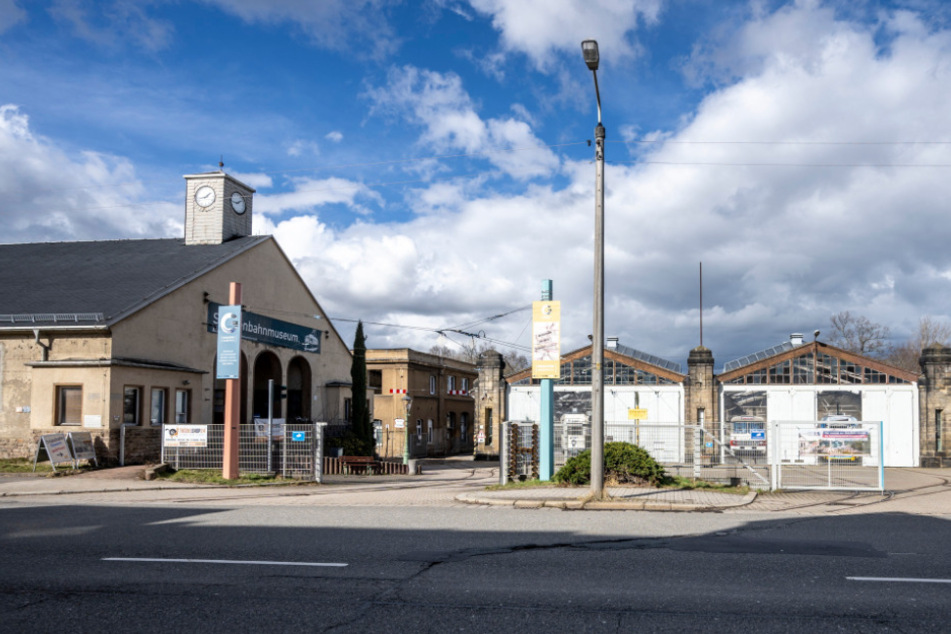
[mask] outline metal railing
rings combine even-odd
[[[269,439],[267,428],[253,425],[241,425],[239,429],[239,472],[262,474],[279,474],[283,477],[321,481],[323,460],[323,434],[325,423],[297,423],[282,425],[280,436],[272,431]],[[162,441],[162,461],[177,469],[221,469],[224,449],[224,425],[194,425],[182,426],[168,425],[163,428]],[[175,441],[172,431],[178,428],[195,430],[192,446],[182,446]]]

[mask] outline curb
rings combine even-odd
[[[551,508],[565,510],[634,510],[657,511],[692,512],[708,512],[720,510],[726,508],[736,508],[749,505],[757,498],[757,492],[752,491],[743,497],[739,503],[726,506],[691,504],[672,502],[638,500],[638,501],[609,500],[605,501],[585,501],[578,499],[567,499],[527,500],[512,498],[494,498],[478,497],[478,494],[464,493],[457,495],[454,499],[459,502],[470,504],[489,506],[504,506],[522,509],[528,509]]]

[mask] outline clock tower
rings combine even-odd
[[[251,236],[252,222],[252,195],[256,191],[222,171],[200,174],[186,175],[185,236],[185,245],[220,244],[233,238]]]

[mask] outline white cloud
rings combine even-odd
[[[319,46],[357,56],[372,57],[382,57],[394,52],[401,42],[387,18],[388,8],[397,4],[397,0],[322,0],[315,2],[300,0],[203,0],[239,17],[246,22],[272,24],[291,23],[296,25]]]
[[[516,2],[508,0],[468,0],[475,10],[491,17],[493,26],[500,32],[501,45],[504,50],[521,52],[528,56],[540,70],[553,70],[558,54],[564,52],[575,53],[580,60],[580,42],[585,39],[597,39],[607,62],[633,55],[637,51],[627,35],[637,28],[639,22],[654,23],[659,17],[662,0],[520,0]]]
[[[439,73],[410,66],[390,70],[387,83],[384,87],[367,89],[367,96],[373,101],[373,112],[399,116],[424,128],[420,141],[440,152],[460,150],[470,154],[485,154],[486,159],[512,177],[526,179],[551,175],[559,166],[559,158],[535,136],[527,123],[513,118],[483,120],[476,111],[475,105],[463,87],[460,77],[453,73]]]
[[[335,143],[338,143],[342,141],[344,137],[340,131],[332,131],[325,135],[326,139]]]
[[[182,235],[181,204],[142,199],[144,189],[130,162],[125,159],[94,152],[83,152],[73,157],[59,149],[49,140],[32,132],[28,116],[16,106],[8,104],[0,106],[0,191],[4,191],[3,221],[5,242],[21,242],[143,237],[166,237]]]
[[[1,34],[26,19],[26,12],[18,5],[16,0],[0,0],[0,34]]]
[[[116,0],[109,2],[102,0],[55,0],[49,12],[57,20],[70,26],[77,37],[97,45],[112,47],[129,42],[133,43],[149,51],[158,51],[166,48],[170,44],[173,31],[171,24],[166,21],[156,19],[147,15],[145,8],[137,4]]]
[[[382,206],[384,201],[379,194],[361,183],[339,178],[330,178],[317,180],[306,178],[296,178],[291,181],[294,190],[289,192],[270,194],[259,193],[255,198],[255,212],[274,215],[290,212],[310,212],[323,205],[334,204],[344,204],[354,212],[363,215],[371,214],[373,210],[364,203]]]
[[[298,139],[292,142],[288,145],[287,152],[288,155],[294,157],[300,157],[305,155],[312,156],[317,156],[321,153],[317,143]]]

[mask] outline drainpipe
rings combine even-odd
[[[40,341],[40,329],[32,329],[35,337],[35,343],[41,347],[42,351],[42,361],[48,361],[49,355],[49,351],[51,347],[51,343],[49,344],[45,344]]]

